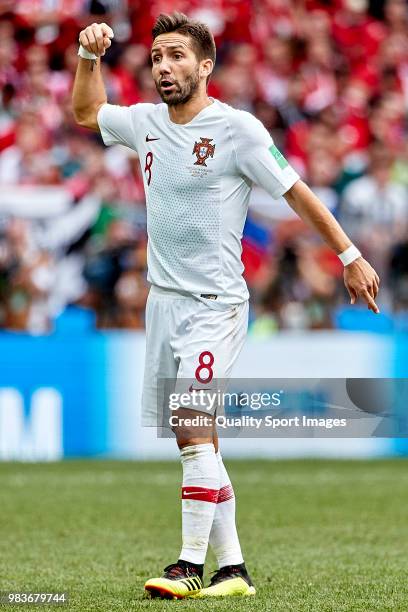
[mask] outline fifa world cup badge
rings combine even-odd
[[[207,167],[206,161],[209,157],[214,158],[215,145],[211,144],[213,139],[208,138],[204,138],[200,137],[202,142],[195,142],[192,154],[197,156],[197,161],[193,164],[196,165],[203,166]]]

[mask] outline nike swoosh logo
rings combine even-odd
[[[149,134],[147,135],[146,136],[146,142],[155,141],[155,140],[159,140],[161,138],[149,138]]]
[[[183,496],[192,495],[202,494],[206,494],[206,491],[191,491],[189,492],[183,492]]]
[[[190,394],[191,393],[194,391],[211,390],[213,389],[208,388],[196,389],[192,387],[194,386],[190,385],[189,390]]]

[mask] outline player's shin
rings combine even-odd
[[[231,565],[243,564],[243,559],[235,521],[235,496],[228,473],[223,463],[220,451],[216,453],[220,474],[220,489],[209,539],[210,545],[216,557],[219,568]]]
[[[220,473],[213,443],[206,443],[187,446],[183,447],[180,452],[183,471],[182,498],[182,549],[179,558],[195,564],[204,564],[220,486]]]

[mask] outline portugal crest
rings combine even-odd
[[[214,139],[204,138],[201,137],[201,142],[195,142],[192,154],[194,154],[197,156],[197,160],[193,165],[207,166],[206,161],[209,157],[213,158],[215,149],[215,145],[209,143]]]

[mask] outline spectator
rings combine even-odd
[[[0,310],[4,326],[13,330],[28,330],[33,333],[45,333],[50,330],[51,322],[49,317],[48,302],[49,293],[55,278],[54,262],[48,253],[38,248],[34,243],[28,222],[20,219],[11,219],[5,228],[5,232],[2,240],[3,246],[0,264],[0,275],[2,279],[3,291]]]
[[[392,245],[400,241],[408,230],[408,195],[406,187],[395,182],[392,177],[394,161],[392,154],[379,143],[375,143],[370,150],[370,160],[367,174],[351,182],[343,194],[340,210],[341,223],[350,236],[362,249],[378,271],[380,275],[385,276],[388,257]]]

